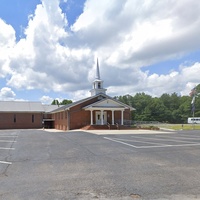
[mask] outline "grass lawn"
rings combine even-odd
[[[180,129],[187,130],[200,130],[200,124],[182,124],[184,125],[180,124],[164,124],[166,125],[162,125],[158,126],[161,128],[165,128],[177,130],[182,130]]]

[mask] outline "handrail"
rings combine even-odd
[[[111,128],[110,123],[107,122],[107,125],[109,129]]]
[[[116,123],[115,122],[117,129],[119,129],[119,125],[120,124]]]

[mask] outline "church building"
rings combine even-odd
[[[123,103],[111,97],[106,94],[106,90],[103,86],[103,82],[100,77],[99,64],[97,59],[96,72],[96,76],[93,82],[91,91],[91,96],[89,97],[70,104],[58,107],[57,105],[44,105],[40,102],[22,102],[14,101],[10,102],[6,101],[0,101],[0,129],[11,129],[16,128],[20,129],[29,128],[53,128],[61,130],[68,130],[84,128],[87,129],[94,129],[115,128],[123,127],[126,121],[131,119],[131,111],[136,110],[130,106]]]
[[[94,129],[92,128],[98,129],[110,127],[115,127],[124,126],[125,121],[131,119],[131,111],[136,110],[130,106],[123,103],[107,95],[106,94],[106,90],[103,86],[103,82],[100,77],[99,64],[97,59],[96,72],[96,76],[93,82],[91,91],[91,96],[87,98],[81,100],[61,107],[53,111],[52,112],[52,117],[55,121],[54,120],[54,125],[56,129],[67,130],[83,128],[84,127]]]

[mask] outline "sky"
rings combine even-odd
[[[55,99],[61,100],[68,99],[75,101],[90,96],[90,91],[95,75],[96,62],[98,57],[101,78],[109,96],[132,95],[143,92],[157,98],[164,93],[170,94],[176,92],[179,96],[188,95],[193,88],[200,83],[200,0],[164,0],[160,1],[154,0],[54,0],[0,0],[0,100],[7,101],[19,100],[26,101],[40,101],[48,105]]]

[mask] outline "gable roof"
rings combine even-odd
[[[65,105],[52,111],[52,113],[59,112],[61,111],[70,109],[70,108],[85,102],[94,98],[98,97],[99,96],[103,96],[101,97],[106,98],[107,95],[106,95],[102,93],[100,94],[98,94],[94,96],[88,97],[84,99],[74,102],[70,104]]]
[[[110,98],[102,99],[102,100],[89,105],[84,107],[83,109],[97,109],[99,108],[110,109],[114,108],[112,109],[125,109],[136,110],[130,106],[116,100],[115,99],[108,96]]]
[[[106,100],[107,99],[111,100],[119,105],[123,106],[124,107],[128,108],[132,110],[134,110],[136,109],[119,101],[103,93],[99,93],[99,94],[83,99],[70,104],[65,105],[52,111],[52,113],[54,113],[59,112],[64,110],[68,110],[73,107],[80,104],[92,99],[97,97],[101,97],[102,99],[94,103],[94,104],[102,102]],[[84,108],[85,109],[87,106],[84,107]],[[90,106],[93,104],[89,105]]]

